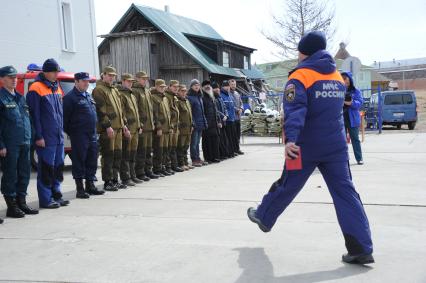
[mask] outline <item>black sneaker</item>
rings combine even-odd
[[[360,165],[364,165],[364,164],[363,160],[361,160],[356,162],[358,163],[356,164]]]
[[[107,191],[118,191],[118,189],[112,181],[109,181],[105,182],[104,186],[104,190]]]
[[[124,183],[118,183],[117,185],[118,189],[126,189],[129,187]]]
[[[266,227],[266,226],[261,223],[260,218],[259,220],[256,216],[256,209],[252,207],[250,207],[247,211],[248,218],[253,222],[257,224],[258,224],[258,226],[262,231],[266,233],[270,231],[271,229]]]
[[[375,261],[373,256],[371,255],[373,254],[361,255],[350,255],[349,253],[347,254],[342,255],[342,261],[346,263],[353,264],[361,264],[361,265],[374,263]]]
[[[236,153],[239,155],[245,155],[243,154],[245,153],[240,150],[239,149]]]
[[[60,204],[55,201],[52,200],[49,204],[44,206],[40,206],[41,208],[50,209],[56,209],[60,207]]]
[[[54,199],[55,203],[56,202],[61,206],[67,206],[71,203],[70,202],[69,200],[65,200],[62,198],[58,199]]]

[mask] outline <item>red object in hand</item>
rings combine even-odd
[[[301,151],[299,148],[298,157],[294,159],[290,159],[286,158],[285,162],[286,168],[286,170],[302,170],[302,160]]]

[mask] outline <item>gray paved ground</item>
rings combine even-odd
[[[355,184],[363,199],[371,224],[377,263],[370,267],[349,266],[340,262],[340,256],[345,250],[330,197],[320,174],[316,171],[296,200],[281,217],[271,234],[262,234],[246,217],[246,207],[256,205],[273,181],[279,177],[282,166],[283,147],[276,145],[277,139],[261,138],[246,138],[243,148],[247,155],[232,160],[146,183],[138,187],[86,200],[72,200],[71,206],[57,210],[42,210],[40,215],[18,220],[8,219],[0,228],[0,282],[221,282],[251,283],[257,282],[426,282],[426,133],[388,134],[378,135],[370,134],[363,145],[366,164],[362,166],[352,165]],[[68,169],[64,185],[67,197],[74,198],[73,183]],[[35,182],[31,179],[31,200],[36,201]],[[4,202],[0,206],[0,215],[5,216]]]

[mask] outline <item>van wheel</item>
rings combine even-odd
[[[395,126],[397,127],[396,128],[399,130],[401,129],[402,125],[403,124],[399,124]]]
[[[414,130],[415,126],[416,126],[416,122],[409,122],[408,125],[409,130]]]
[[[31,148],[30,157],[31,165],[33,169],[34,170],[36,171],[37,170],[38,162],[38,157],[36,152],[34,148]]]

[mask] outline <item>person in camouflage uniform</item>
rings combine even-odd
[[[194,166],[188,164],[188,151],[191,139],[191,135],[193,127],[192,113],[191,106],[189,102],[186,97],[187,89],[185,85],[179,85],[178,90],[178,100],[176,104],[179,111],[179,133],[177,147],[177,151],[178,163],[179,167],[185,170],[194,169]]]
[[[170,80],[168,89],[164,92],[168,101],[171,114],[171,129],[169,143],[169,153],[166,166],[168,171],[173,170],[171,171],[178,172],[183,172],[184,170],[178,166],[177,151],[177,147],[179,132],[178,126],[179,120],[179,111],[176,104],[178,100],[177,96],[179,84],[179,81],[175,80]]]
[[[152,100],[150,91],[147,85],[149,78],[146,72],[142,71],[135,74],[137,82],[133,84],[132,92],[135,96],[137,101],[142,132],[139,136],[139,140],[136,159],[136,174],[137,178],[144,181],[148,181],[151,179],[156,179],[160,177],[152,172],[152,149],[154,125]]]
[[[123,132],[126,136],[130,134],[126,126],[127,122],[123,112],[119,91],[114,87],[113,82],[116,76],[116,71],[112,66],[108,66],[103,69],[101,76],[101,80],[97,81],[96,86],[92,93],[92,95],[95,101],[98,120],[97,127],[97,131],[99,135],[100,150],[101,154],[102,177],[104,183],[104,190],[109,191],[116,191],[120,188],[124,188],[127,186],[118,183],[118,177],[120,169],[122,154],[122,138]]]
[[[120,173],[121,182],[127,186],[133,186],[143,182],[136,177],[135,166],[136,158],[136,154],[138,146],[139,134],[142,133],[137,102],[132,90],[132,85],[134,81],[133,75],[127,73],[122,75],[121,80],[121,86],[117,87],[120,93],[122,103],[122,107],[127,123],[127,127],[130,132],[130,137],[124,139],[122,144],[123,150]]]
[[[155,129],[153,135],[153,167],[154,173],[162,177],[172,175],[172,174],[167,171],[165,167],[165,163],[167,162],[168,154],[168,148],[170,128],[170,119],[171,121],[169,105],[164,93],[167,86],[164,80],[158,79],[155,82],[155,88],[151,89],[152,98],[153,106],[154,127]]]

